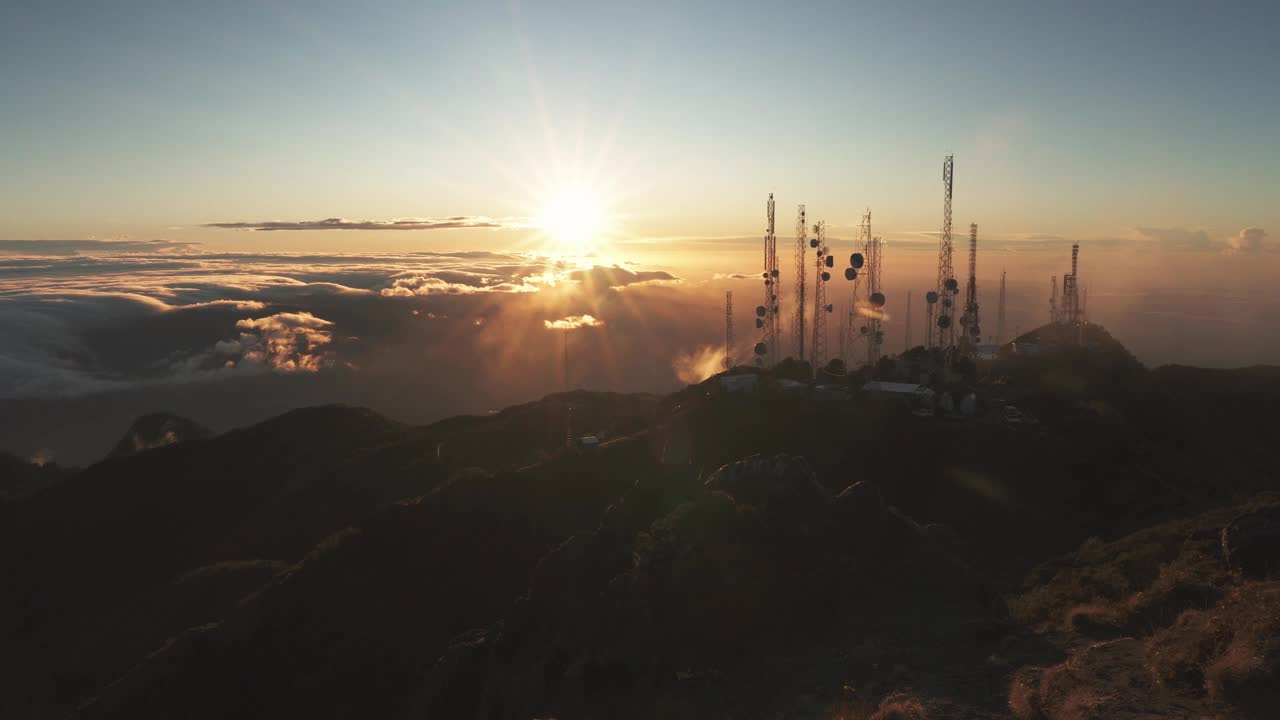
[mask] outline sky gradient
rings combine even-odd
[[[776,191],[782,208],[804,201],[838,231],[853,226],[863,206],[874,208],[888,237],[938,227],[938,167],[943,154],[957,154],[956,217],[980,221],[989,236],[1051,234],[1083,239],[1127,237],[1139,227],[1203,230],[1219,243],[1246,226],[1279,227],[1275,196],[1280,59],[1273,36],[1280,18],[1275,3],[984,3],[979,10],[952,3],[814,4],[738,3],[521,3],[214,3],[25,3],[10,10],[0,33],[0,131],[7,159],[0,180],[0,238],[165,237],[234,248],[435,249],[517,243],[528,231],[253,235],[202,227],[203,223],[456,216],[523,217],[534,215],[557,183],[587,181],[609,196],[617,235],[627,238],[755,235],[764,193]]]

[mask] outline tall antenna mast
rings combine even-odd
[[[979,309],[977,298],[976,265],[978,239],[977,234],[978,227],[976,223],[970,224],[968,279],[966,285],[966,298],[962,320],[963,334],[961,344],[967,354],[971,354],[980,340],[980,328]]]
[[[810,245],[816,249],[813,336],[811,351],[811,362],[815,373],[821,369],[826,361],[826,315],[832,311],[832,306],[826,303],[826,283],[830,278],[829,268],[833,266],[833,260],[826,245],[825,221],[820,221],[813,225],[814,236],[810,241]]]
[[[937,347],[944,350],[950,349],[954,343],[953,316],[954,296],[958,294],[958,284],[955,279],[952,263],[952,208],[954,155],[949,155],[944,158],[943,173],[944,197],[942,234],[940,238],[936,284],[937,302],[941,304],[941,309],[937,313],[936,324],[938,328]]]
[[[1072,246],[1071,265],[1071,274],[1063,278],[1062,312],[1064,316],[1064,321],[1073,328],[1075,335],[1075,341],[1078,345],[1081,341],[1081,311],[1078,278],[1078,267],[1079,243],[1075,242]]]
[[[724,358],[723,364],[726,369],[733,368],[734,325],[733,324],[733,310],[732,291],[730,290],[725,292],[725,335]]]
[[[998,310],[995,343],[998,346],[1003,344],[1006,324],[1006,272],[1002,270],[998,301]]]
[[[807,231],[805,205],[799,204],[797,213],[795,249],[796,285],[795,297],[796,301],[795,315],[793,329],[797,360],[803,362],[805,358],[805,306],[806,302],[805,281],[807,270],[805,262]]]
[[[778,294],[780,275],[777,260],[775,226],[775,206],[773,194],[769,193],[766,209],[766,225],[764,241],[764,271],[762,275],[764,287],[763,304],[756,308],[756,328],[762,329],[761,343],[757,344],[756,364],[773,366],[777,362]]]
[[[1060,321],[1060,317],[1058,307],[1058,289],[1057,276],[1051,276],[1051,294],[1049,303],[1050,313],[1050,323],[1056,323]]]
[[[882,238],[871,236],[871,211],[867,209],[864,218],[865,245],[864,249],[865,261],[869,268],[866,300],[868,304],[867,341],[867,365],[873,368],[879,362],[884,334],[882,328],[882,316],[885,299],[881,285],[881,260]]]
[[[850,362],[854,355],[860,339],[870,341],[870,328],[867,323],[866,312],[868,304],[868,299],[863,291],[870,285],[871,261],[869,254],[871,242],[871,213],[868,208],[862,217],[855,249],[860,250],[851,259],[851,265],[856,257],[857,264],[853,265],[853,286],[850,294],[849,309],[846,321],[847,348]],[[850,273],[846,272],[847,279]]]

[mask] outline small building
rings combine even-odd
[[[723,375],[719,377],[719,383],[722,390],[729,393],[752,393],[756,391],[758,386],[758,375],[754,374],[740,374],[738,375]]]
[[[777,385],[780,391],[785,394],[794,394],[807,393],[809,390],[809,384],[794,380],[784,378],[777,381]]]
[[[919,384],[881,381],[870,381],[863,386],[862,391],[876,396],[899,399],[905,402],[914,409],[921,408],[933,408],[935,392],[926,385]]]

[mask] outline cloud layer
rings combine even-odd
[[[493,228],[526,227],[526,221],[506,219],[495,219],[483,216],[450,216],[437,218],[410,217],[387,220],[354,220],[342,218],[332,218],[310,221],[267,221],[249,222],[243,221],[206,223],[203,227],[253,231],[302,231],[333,230],[396,230],[403,231],[471,228]]]

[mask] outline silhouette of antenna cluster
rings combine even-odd
[[[968,266],[963,302],[959,298],[961,287],[953,266],[953,223],[954,155],[946,155],[943,162],[943,218],[939,241],[934,285],[924,295],[924,347],[940,351],[948,363],[959,355],[971,356],[994,351],[980,346],[983,339],[977,277],[978,225],[970,222]],[[828,241],[826,221],[809,223],[804,203],[797,206],[795,229],[793,306],[787,310],[791,319],[790,336],[794,357],[819,371],[829,359],[827,317],[836,307],[828,298],[827,284],[835,271],[835,256]],[[855,246],[843,275],[852,284],[838,329],[839,341],[837,356],[848,369],[860,363],[875,367],[882,355],[887,320],[885,290],[882,285],[883,239],[873,234],[869,208],[862,217]],[[754,308],[759,339],[753,347],[757,366],[773,366],[783,357],[781,285],[782,273],[778,263],[774,194],[767,197],[762,276],[764,288],[762,303]],[[1076,327],[1075,342],[1081,342],[1081,326],[1087,322],[1087,290],[1080,285],[1078,271],[1079,243],[1072,246],[1072,268],[1059,285],[1057,275],[1051,279],[1050,321]],[[986,337],[997,346],[1006,342],[1007,273],[1001,270],[995,334]],[[733,350],[732,296],[727,292],[725,330],[726,367]],[[903,351],[912,349],[913,292],[907,292]],[[808,250],[815,251],[812,263],[808,260]],[[813,273],[811,298],[808,274]]]

